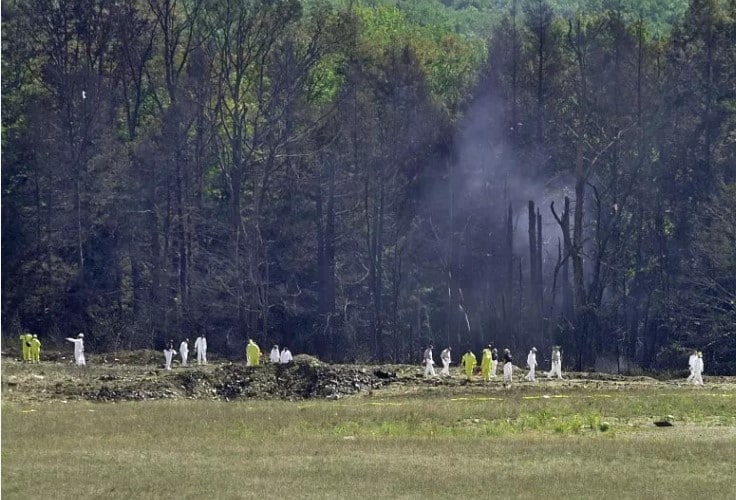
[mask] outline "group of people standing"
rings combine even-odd
[[[20,335],[22,357],[24,362],[39,362],[41,343],[38,339],[37,335],[28,333]],[[86,366],[84,351],[84,334],[80,332],[76,337],[67,337],[66,340],[74,344],[75,365],[80,366]],[[207,338],[203,332],[195,341],[193,346],[198,365],[207,365]],[[253,339],[248,339],[246,350],[246,366],[256,366],[260,363],[261,353],[260,349]],[[273,345],[269,360],[274,363],[286,364],[293,360],[291,352],[286,346],[281,351],[278,345]],[[174,341],[169,339],[163,351],[164,357],[164,370],[171,370],[173,361],[177,353]],[[188,367],[190,338],[185,338],[179,345],[178,353],[181,358],[181,367]]]
[[[285,364],[289,363],[294,360],[291,352],[288,347],[284,347],[280,351],[278,345],[274,345],[270,351],[269,360],[272,363],[276,363]]]
[[[490,344],[482,350],[480,368],[482,380],[488,381],[496,377],[499,359],[502,363],[504,384],[510,385],[513,380],[513,356],[508,348],[504,349],[500,359],[498,349]],[[468,380],[472,380],[477,364],[477,359],[474,353],[469,348],[461,358],[460,363]],[[561,352],[559,346],[554,346],[552,351],[551,368],[547,375],[548,379],[556,375],[559,379],[563,379],[561,369]],[[434,347],[431,343],[424,351],[423,355],[424,373],[424,377],[432,377],[436,376],[434,368],[433,351]],[[527,364],[529,371],[525,377],[527,381],[536,381],[536,368],[538,364],[536,358],[537,349],[533,346],[527,357]],[[443,366],[440,375],[445,376],[450,376],[449,368],[451,363],[452,348],[449,346],[442,350],[440,356]]]
[[[247,342],[245,351],[246,359],[246,366],[256,366],[260,365],[262,355],[262,351],[258,345],[254,340],[249,338]],[[293,356],[287,346],[280,350],[278,345],[274,345],[270,352],[269,359],[270,363],[278,363],[285,364],[293,361]],[[194,349],[197,356],[197,365],[207,364],[206,351],[207,353],[207,341],[205,335],[203,334],[195,340]],[[171,370],[172,362],[177,353],[173,340],[168,342],[164,352],[165,370]],[[182,367],[188,366],[189,343],[189,339],[185,339],[179,346],[179,353],[181,357],[181,363]]]
[[[39,363],[41,343],[36,334],[26,333],[20,336],[22,358],[24,362]],[[86,366],[84,350],[84,334],[80,332],[76,337],[67,337],[66,340],[74,344],[74,357],[76,366]],[[203,333],[195,339],[193,346],[198,365],[207,365],[207,336]],[[260,364],[261,350],[253,339],[248,339],[246,350],[246,366],[256,366]],[[278,363],[285,364],[291,362],[293,357],[291,352],[287,346],[280,350],[278,345],[274,345],[271,351],[269,359],[272,363]],[[174,359],[177,354],[174,341],[170,339],[166,344],[163,351],[164,357],[164,370],[171,370]],[[181,367],[188,367],[190,338],[185,338],[179,345],[178,353],[181,358]]]
[[[197,358],[197,365],[207,365],[207,342],[206,335],[203,333],[196,339],[193,347]],[[163,352],[164,356],[164,367],[167,371],[172,369],[172,362],[177,353],[174,347],[175,345],[173,340],[171,340],[167,343]],[[188,367],[189,346],[189,339],[185,338],[179,345],[179,354],[181,357],[181,367]]]
[[[555,375],[559,379],[563,379],[561,368],[561,350],[560,346],[553,346],[551,356],[551,365],[550,369],[547,373],[547,378],[550,379]],[[527,366],[529,371],[525,377],[525,380],[533,382],[536,381],[536,368],[538,365],[536,357],[537,349],[533,346],[527,357]]]
[[[281,350],[278,345],[273,345],[268,358],[269,362],[275,364],[287,364],[293,360],[292,354],[288,347],[284,346]],[[249,338],[246,347],[246,366],[259,366],[262,355],[261,349],[254,340]]]
[[[26,333],[20,335],[22,359],[24,362],[39,363],[40,361],[41,342],[38,338],[37,334]]]
[[[481,352],[480,373],[483,381],[489,381],[496,377],[499,361],[502,361],[504,385],[510,385],[513,380],[513,358],[509,348],[505,348],[499,359],[499,350],[489,343]],[[41,342],[36,334],[25,333],[20,335],[22,361],[32,363],[40,363]],[[702,351],[694,350],[689,357],[689,375],[686,380],[696,385],[703,385],[703,375],[704,365]],[[74,344],[74,357],[76,366],[86,366],[84,352],[84,334],[80,332],[75,338],[67,337],[66,340]],[[548,380],[555,376],[559,379],[563,379],[561,368],[561,347],[556,345],[552,347],[551,360],[551,367],[547,375]],[[262,354],[260,348],[253,339],[248,339],[246,350],[246,366],[259,366]],[[462,357],[460,364],[468,380],[472,380],[477,364],[477,358],[469,348]],[[269,353],[269,361],[273,363],[286,364],[294,359],[288,347],[281,349],[275,344]],[[195,341],[194,348],[198,365],[207,364],[207,339],[203,332]],[[436,377],[433,355],[434,346],[430,344],[423,352],[424,377]],[[533,346],[527,356],[526,364],[529,370],[524,379],[535,383],[538,363],[536,357],[537,349]],[[440,358],[443,366],[439,375],[446,377],[450,376],[449,368],[452,361],[452,347],[448,346],[441,351]],[[177,353],[174,347],[174,341],[170,340],[163,351],[165,370],[171,370],[173,360]],[[189,339],[185,338],[179,346],[182,367],[188,367]]]
[[[41,343],[36,334],[25,333],[20,335],[22,359],[24,362],[35,363],[40,363]],[[84,333],[79,333],[76,338],[67,337],[66,340],[74,343],[74,350],[75,364],[78,366],[86,366],[84,354]]]

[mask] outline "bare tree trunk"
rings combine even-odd
[[[506,264],[505,268],[506,272],[502,308],[502,313],[503,329],[508,330],[512,322],[513,314],[513,266],[514,262],[513,255],[513,210],[510,202],[508,208],[505,227],[506,231],[505,236],[505,254]]]
[[[536,253],[536,259],[535,259],[537,267],[536,274],[536,278],[538,309],[541,321],[541,316],[544,310],[543,291],[543,263],[542,252],[543,248],[542,219],[539,209],[536,210],[536,228],[537,232],[536,239],[537,246]]]
[[[528,203],[528,226],[529,248],[529,255],[530,259],[529,268],[530,289],[529,304],[533,317],[538,313],[537,288],[538,277],[537,274],[538,270],[537,259],[537,238],[536,219],[534,202],[530,200]]]
[[[316,201],[317,225],[318,277],[319,281],[318,292],[318,311],[323,324],[317,337],[317,351],[320,356],[335,359],[334,342],[330,341],[333,334],[333,320],[336,311],[335,306],[336,295],[335,280],[335,167],[331,160],[321,162],[327,167],[326,179],[321,178],[324,170],[320,170],[320,177],[318,181]],[[324,200],[326,196],[326,207]]]

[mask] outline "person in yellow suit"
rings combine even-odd
[[[472,376],[474,368],[477,364],[477,360],[475,356],[471,350],[468,350],[463,356],[461,360],[461,364],[463,365],[464,369],[466,375],[468,380],[472,380]]]
[[[29,347],[30,347],[27,343],[26,333],[20,335],[20,337],[22,360],[23,362],[29,361],[30,357],[29,356]]]
[[[30,342],[31,344],[30,350],[30,354],[31,362],[35,363],[39,363],[40,359],[41,343],[36,334],[33,334]]]
[[[491,346],[489,345],[488,347],[484,348],[482,352],[481,367],[482,379],[485,381],[490,381],[491,364],[492,356]]]
[[[31,362],[33,362],[33,336],[35,336],[30,333],[26,333],[26,339],[27,357],[26,361]]]
[[[260,361],[261,353],[259,346],[251,339],[248,339],[248,343],[246,349],[246,366],[258,366]]]

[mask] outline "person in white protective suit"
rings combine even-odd
[[[503,363],[503,378],[505,387],[510,387],[513,379],[513,363],[512,365],[513,358],[508,347],[504,351],[502,359]]]
[[[280,361],[280,354],[279,347],[278,345],[274,345],[270,351],[269,360],[272,363],[279,363]]]
[[[432,354],[433,346],[431,343],[425,350],[423,356],[423,361],[425,365],[425,369],[424,374],[425,377],[430,376],[437,376],[434,369],[433,352]]]
[[[491,352],[491,378],[495,378],[496,376],[499,356],[498,353],[498,349],[494,347]]]
[[[529,369],[529,373],[525,376],[525,380],[533,382],[536,381],[535,372],[537,364],[536,355],[537,349],[533,346],[529,353],[527,359],[527,365]]]
[[[562,379],[561,368],[561,354],[559,346],[554,346],[552,351],[551,360],[551,368],[547,375],[548,379],[555,375],[560,379]]]
[[[206,355],[207,351],[207,341],[204,332],[195,340],[194,349],[197,356],[197,362],[199,365],[203,364],[207,364],[207,359]]]
[[[171,365],[173,358],[176,354],[174,346],[173,340],[170,340],[167,345],[163,352],[165,359],[165,370],[171,370]]]
[[[188,343],[189,345],[189,340],[188,338],[181,342],[179,352],[181,357],[182,363],[182,367],[187,367],[188,365],[188,356],[189,350]]]
[[[80,332],[76,338],[67,337],[66,339],[74,344],[74,352],[75,362],[77,366],[86,366],[86,363],[84,353],[84,334]]]
[[[694,378],[695,374],[695,369],[697,361],[698,355],[697,357],[698,351],[694,350],[689,357],[688,364],[690,374],[687,378],[687,382],[692,382]]]
[[[696,385],[703,385],[702,375],[704,368],[703,355],[702,351],[698,351],[697,356],[695,363],[695,367],[693,379],[693,383]]]
[[[282,351],[281,351],[279,363],[280,362],[281,364],[285,364],[289,363],[294,360],[293,359],[292,354],[288,347],[284,347]]]
[[[440,358],[442,362],[443,367],[440,373],[443,376],[450,376],[449,367],[451,363],[451,346],[448,347],[441,351]]]

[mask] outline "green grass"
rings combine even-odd
[[[457,397],[402,396],[294,403],[278,401],[225,402],[192,400],[117,403],[61,402],[2,402],[2,496],[6,498],[443,498],[469,496],[511,498],[553,497],[581,498],[732,498],[736,487],[736,400],[732,392],[712,393],[690,389],[670,390],[644,388],[607,394],[577,390],[556,398],[520,391],[491,399],[474,394]],[[674,427],[656,429],[651,422],[666,415],[674,416]]]

